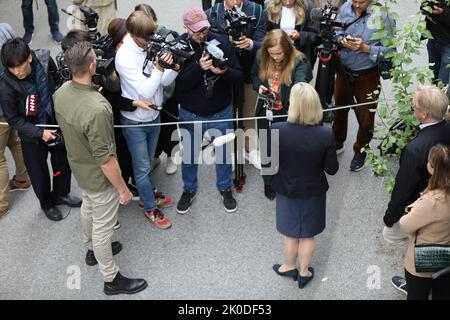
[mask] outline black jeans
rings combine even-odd
[[[157,158],[164,152],[170,157],[173,149],[178,143],[178,141],[172,141],[172,135],[174,132],[177,133],[177,125],[162,125],[161,128],[157,146],[154,157]],[[172,114],[174,117],[168,114],[164,112],[165,111],[160,112],[161,118],[161,123],[176,122],[177,120],[175,117],[179,117],[178,104],[174,96],[166,101],[163,106],[163,109],[166,110]]]
[[[405,277],[407,285],[407,300],[428,300],[429,294],[431,290],[432,296],[432,300],[450,300],[450,274],[447,274],[435,280],[428,278],[418,277],[411,274],[405,269]]]
[[[71,177],[71,170],[67,158],[67,152],[64,145],[60,145],[52,147],[47,146],[47,144],[40,140],[39,143],[23,141],[21,142],[24,161],[35,193],[39,200],[42,209],[47,209],[54,206],[54,200],[61,196],[67,195],[70,191]],[[51,163],[53,171],[53,191],[51,191],[50,174],[47,161],[49,151],[51,155]]]
[[[33,4],[33,0],[22,0],[22,3],[23,25],[26,33],[33,33],[34,30]],[[44,0],[47,6],[48,16],[48,21],[50,28],[52,34],[59,31],[59,15],[56,0]]]

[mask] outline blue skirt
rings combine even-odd
[[[325,229],[326,211],[326,193],[320,196],[309,198],[290,198],[278,193],[276,195],[276,228],[283,235],[294,238],[310,238],[321,233]]]

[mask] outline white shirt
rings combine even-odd
[[[145,100],[157,106],[161,106],[163,102],[163,86],[168,86],[174,81],[178,73],[170,69],[166,69],[162,72],[155,68],[152,62],[148,62],[145,72],[151,76],[147,78],[143,73],[143,66],[146,56],[146,52],[136,44],[129,34],[123,39],[123,44],[118,51],[115,58],[115,66],[120,78],[121,88],[123,97],[134,100]],[[152,110],[148,111],[138,107],[135,111],[121,111],[121,114],[128,119],[138,122],[147,122],[155,120],[160,112]]]
[[[441,121],[425,124],[421,124],[420,123],[419,128],[422,130],[427,127],[430,126],[434,125],[441,122],[442,120]]]
[[[295,29],[296,18],[294,10],[294,8],[288,8],[283,6],[282,9],[280,24],[280,29],[284,30],[289,36]]]

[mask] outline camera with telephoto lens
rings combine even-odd
[[[157,34],[151,36],[146,58],[144,65],[144,71],[149,61],[152,61],[158,58],[158,64],[162,67],[166,69],[173,69],[177,64],[181,67],[190,59],[194,56],[194,51],[190,47],[187,42],[183,40],[175,41],[167,41],[166,37]],[[173,59],[173,63],[169,64],[160,58],[165,53],[170,53]]]
[[[212,59],[213,66],[222,70],[226,69],[228,65],[228,58],[224,58],[224,52],[217,46],[221,43],[215,39],[212,40],[208,42],[205,42],[206,47],[205,48],[205,55]]]
[[[249,26],[250,23],[256,20],[256,16],[247,16],[239,7],[235,5],[232,9],[227,9],[224,14],[224,18],[227,24],[224,28],[225,32],[232,37],[233,41],[238,41],[240,37],[247,35]]]

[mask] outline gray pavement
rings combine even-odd
[[[144,278],[150,283],[146,290],[136,295],[108,297],[102,293],[103,283],[98,267],[87,267],[84,262],[85,250],[82,245],[79,209],[72,209],[68,218],[60,222],[52,222],[41,212],[33,191],[11,193],[11,211],[0,223],[0,299],[272,299],[292,300],[303,299],[377,299],[400,300],[405,297],[391,286],[390,279],[393,275],[402,275],[405,246],[393,246],[386,243],[381,237],[382,219],[389,197],[383,187],[383,179],[372,176],[368,167],[358,173],[351,173],[348,168],[353,155],[352,144],[356,136],[356,120],[351,112],[349,134],[345,153],[339,156],[340,170],[335,176],[329,177],[330,188],[327,201],[327,228],[317,238],[316,253],[312,264],[316,271],[315,279],[301,291],[293,280],[280,278],[272,270],[272,264],[283,262],[283,239],[275,228],[275,202],[268,201],[263,194],[263,183],[258,171],[251,166],[246,165],[247,183],[242,194],[237,194],[238,212],[230,215],[223,210],[219,194],[215,188],[215,166],[205,165],[199,169],[200,189],[190,212],[186,215],[178,215],[173,207],[164,211],[172,219],[173,227],[168,230],[159,230],[150,225],[135,202],[120,208],[119,219],[123,227],[114,234],[114,239],[122,242],[124,249],[116,258],[123,275]],[[156,1],[147,1],[154,7],[161,24],[182,32],[181,16],[184,10],[201,2],[196,0],[178,0]],[[39,11],[35,11],[36,32],[32,48],[50,48],[55,55],[60,49],[50,38],[44,1],[39,1]],[[182,192],[181,171],[169,177],[164,173],[165,157],[154,173],[154,181],[159,189],[177,200]],[[23,34],[20,0],[0,0],[0,22],[9,22],[19,37]],[[413,0],[405,0],[400,3],[401,23],[415,14],[418,4]],[[119,0],[119,15],[125,18],[138,1],[125,1]],[[80,190],[74,178],[71,193],[80,196]],[[424,64],[427,56],[424,50],[415,63]],[[61,30],[66,33],[65,16],[61,14]],[[14,174],[11,158],[8,150],[9,173]],[[60,7],[67,7],[72,1],[58,1]],[[384,85],[389,95],[389,82]]]

